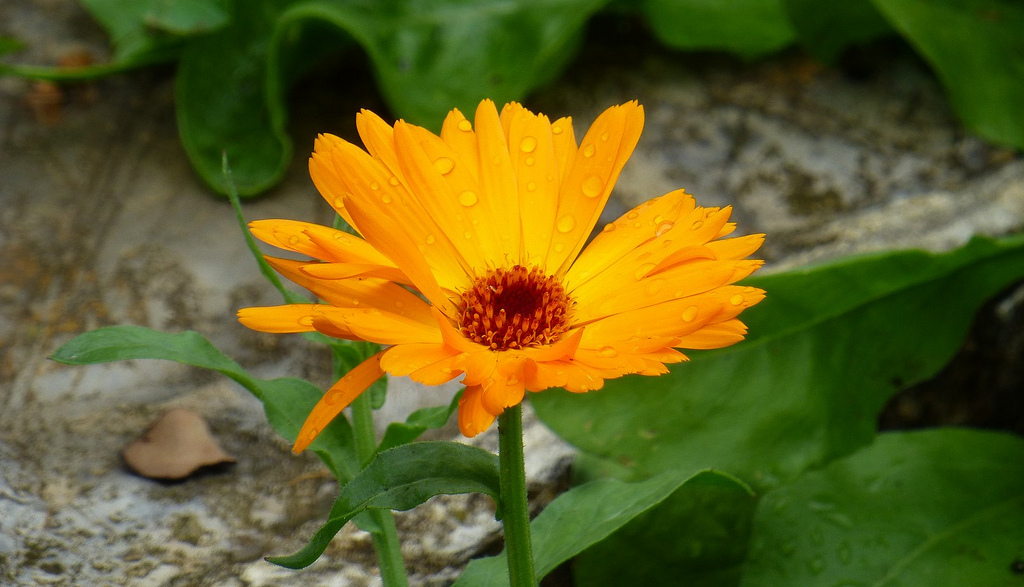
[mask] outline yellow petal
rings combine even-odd
[[[296,455],[307,448],[331,421],[346,407],[367,388],[384,374],[380,364],[381,351],[363,362],[347,373],[330,388],[316,405],[305,421],[300,430],[292,450]]]
[[[344,200],[351,195],[350,191],[345,182],[341,179],[343,171],[336,169],[333,159],[330,155],[330,151],[334,145],[344,141],[338,137],[330,134],[319,134],[314,143],[314,151],[311,156],[308,165],[311,178],[317,189],[328,204],[347,222],[352,226],[352,219],[345,207]]]
[[[534,114],[525,109],[521,108],[508,115],[507,129],[511,163],[516,177],[520,208],[523,212],[521,218],[522,241],[521,262],[546,270],[546,259],[554,226],[559,194],[558,173],[553,137],[550,123],[546,116]]]
[[[557,173],[556,182],[561,186],[576,155],[578,148],[575,138],[571,117],[564,117],[555,121],[551,126],[552,137]]]
[[[358,339],[385,345],[395,345],[413,343],[442,343],[441,334],[434,323],[428,324],[374,308],[366,309],[338,308],[336,312],[326,313],[323,317],[338,328],[350,330]]]
[[[516,182],[510,158],[509,149],[503,129],[493,102],[485,99],[478,106],[475,118],[475,129],[478,143],[479,159],[479,182],[483,198],[487,201],[493,212],[480,227],[478,231],[493,234],[501,248],[508,256],[509,264],[519,263],[518,255],[520,248],[520,213]],[[492,259],[495,264],[506,264],[503,257]]]
[[[495,416],[486,410],[482,403],[482,396],[483,392],[480,386],[467,386],[462,395],[459,402],[458,421],[461,433],[465,436],[471,438],[486,430],[495,421]]]
[[[560,187],[560,195],[551,247],[548,257],[548,269],[558,274],[563,274],[581,249],[596,222],[608,198],[622,168],[638,142],[644,119],[643,108],[634,101],[606,110],[594,123],[585,136],[577,153]]]
[[[280,248],[300,253],[318,259],[328,261],[379,265],[395,268],[395,264],[359,237],[332,228],[311,223],[291,220],[269,219],[267,220],[256,220],[249,223],[250,230],[254,236],[267,243]]]
[[[293,333],[314,331],[313,318],[322,308],[317,304],[290,304],[270,307],[251,307],[240,309],[237,313],[239,322],[251,329],[263,332],[278,333]]]
[[[547,362],[527,361],[524,371],[526,379],[526,387],[531,391],[541,391],[545,389],[557,387],[563,388],[570,392],[577,393],[600,389],[605,381],[589,368],[575,361],[564,360]]]
[[[319,298],[332,306],[343,308],[367,308],[374,307],[428,325],[434,325],[435,321],[428,304],[405,288],[383,279],[364,278],[358,279],[317,278],[315,268],[319,268],[321,264],[312,264],[294,260],[266,257],[267,262],[285,277],[306,288]]]
[[[734,319],[719,323],[707,325],[699,330],[682,337],[676,346],[680,348],[695,349],[714,349],[729,346],[743,340],[747,331],[745,325],[738,320]]]
[[[474,181],[478,181],[479,165],[479,155],[476,135],[472,127],[472,123],[457,109],[453,109],[446,118],[442,127],[440,138],[448,144],[466,168]]]
[[[521,356],[506,356],[498,359],[496,368],[492,377],[483,383],[483,393],[481,397],[482,404],[487,411],[496,416],[500,415],[506,408],[519,404],[523,399],[525,391],[525,384],[524,367],[526,359]]]
[[[447,365],[459,353],[446,345],[435,343],[412,343],[393,346],[386,351],[381,360],[381,365],[384,370],[394,375],[408,375],[444,361]],[[462,373],[449,367],[447,372],[442,374],[448,377],[440,382],[452,379]],[[444,368],[442,365],[438,365],[438,369]]]

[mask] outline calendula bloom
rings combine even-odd
[[[607,109],[578,144],[569,117],[553,121],[512,102],[499,112],[489,99],[478,106],[473,124],[455,109],[445,119],[440,136],[400,120],[392,127],[366,109],[357,116],[357,127],[366,151],[333,135],[319,135],[309,165],[312,179],[325,199],[363,238],[320,225],[291,220],[263,220],[250,223],[253,234],[269,244],[316,259],[308,262],[267,257],[273,268],[319,297],[325,303],[246,308],[238,313],[243,325],[265,332],[317,331],[341,339],[373,341],[387,347],[334,383],[311,413],[296,440],[295,451],[303,450],[336,415],[385,372],[435,386],[463,375],[458,421],[462,434],[471,437],[488,428],[503,410],[522,401],[526,392],[558,387],[580,393],[601,388],[605,380],[629,374],[655,375],[667,373],[666,364],[687,360],[678,349],[712,349],[742,341],[747,329],[736,316],[763,298],[763,290],[733,284],[757,270],[762,261],[745,259],[762,245],[763,234],[724,239],[736,226],[729,222],[730,208],[701,208],[681,189],[650,200],[608,225],[584,248],[620,172],[639,139],[644,121],[643,109],[635,101]]]

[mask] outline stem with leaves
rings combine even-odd
[[[499,417],[500,496],[505,540],[505,546],[511,587],[537,587],[535,576],[533,562],[524,460],[522,417],[522,405],[518,404],[506,409]]]

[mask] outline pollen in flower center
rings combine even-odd
[[[490,270],[482,277],[478,277],[469,289],[463,293],[460,302],[460,332],[469,339],[497,351],[549,344],[559,339],[568,329],[568,314],[570,300],[560,281],[537,268],[529,269],[519,264],[513,267]]]

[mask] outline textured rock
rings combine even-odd
[[[273,567],[261,558],[297,550],[320,524],[337,491],[313,456],[294,457],[267,425],[260,407],[244,390],[215,374],[168,363],[143,361],[71,368],[45,361],[57,346],[77,333],[107,324],[134,323],[171,331],[195,328],[259,376],[297,375],[327,385],[329,357],[296,337],[252,333],[234,322],[239,306],[276,302],[276,295],[260,278],[240,239],[229,205],[208,193],[193,174],[176,140],[171,73],[165,69],[99,81],[88,96],[69,90],[55,126],[37,121],[23,101],[32,84],[0,78],[0,259],[0,582],[21,584],[244,585],[379,585],[368,535],[352,528],[345,529],[318,564],[301,573]],[[1024,227],[1024,162],[1012,153],[967,136],[954,120],[933,77],[908,53],[865,55],[847,68],[824,69],[798,56],[782,56],[752,66],[716,56],[682,56],[598,30],[571,72],[528,104],[550,114],[573,114],[578,133],[608,104],[639,98],[649,120],[637,153],[621,177],[609,217],[648,197],[684,186],[706,205],[733,205],[742,231],[769,233],[764,252],[773,269],[853,252],[914,245],[945,250],[976,234],[1001,234]],[[353,114],[362,106],[382,111],[366,71],[356,70],[344,87],[312,83],[296,92],[296,162],[282,186],[245,207],[250,218],[285,217],[329,223],[329,210],[316,196],[302,164],[316,131],[353,135]],[[489,498],[470,496],[437,499],[397,518],[415,584],[445,585],[471,556],[501,547]],[[132,476],[120,464],[118,450],[172,406],[202,413],[237,465],[223,473],[168,486]],[[1,31],[29,41],[27,60],[54,61],[67,51],[86,48],[102,59],[104,39],[72,1],[38,1],[0,8]],[[563,482],[570,449],[538,425],[528,429],[528,465],[537,504],[549,499]],[[392,416],[446,401],[454,389],[427,390],[396,380],[389,402]]]

